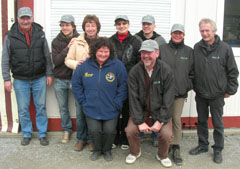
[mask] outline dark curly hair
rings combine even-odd
[[[96,54],[97,50],[101,48],[102,47],[106,47],[110,50],[110,54],[109,59],[113,58],[115,57],[114,53],[115,55],[115,51],[114,48],[115,50],[113,43],[106,37],[100,37],[97,39],[92,43],[91,42],[90,49],[90,56],[91,58],[96,59]]]
[[[85,33],[85,27],[86,23],[93,22],[95,22],[97,27],[97,32],[98,34],[101,28],[101,25],[99,19],[96,15],[86,15],[84,18],[83,22],[82,23],[82,28]]]

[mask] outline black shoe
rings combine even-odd
[[[112,151],[107,151],[109,152],[104,152],[104,157],[105,161],[112,161],[113,159],[111,152]]]
[[[25,146],[29,144],[31,139],[31,138],[24,137],[21,142],[21,145]]]
[[[95,152],[94,152],[90,155],[90,159],[93,161],[96,161],[99,157],[101,154],[101,152],[99,151]]]
[[[222,156],[222,155],[221,151],[214,151],[214,159],[213,160],[214,162],[219,164],[222,163],[222,159],[223,161]]]
[[[46,138],[48,137],[41,137],[43,138],[39,138],[40,142],[41,145],[44,146],[48,145],[49,143],[48,139]]]
[[[173,162],[177,165],[182,165],[183,160],[182,159],[180,153],[180,148],[173,148],[172,151],[173,151],[172,156]]]
[[[189,154],[192,155],[196,155],[206,152],[208,152],[208,148],[204,148],[200,146],[198,146],[189,151]]]

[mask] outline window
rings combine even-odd
[[[239,11],[240,1],[238,0],[225,0],[225,4],[224,19],[224,25],[223,36],[223,40],[228,43],[229,43],[230,46],[235,47],[240,47],[240,9]]]

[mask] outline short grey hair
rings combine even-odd
[[[208,18],[204,18],[200,20],[199,25],[199,29],[201,25],[204,24],[210,23],[212,27],[212,31],[217,31],[216,23],[212,20]]]

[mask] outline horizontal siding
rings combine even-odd
[[[130,22],[130,33],[134,34],[141,30],[141,19],[143,15],[149,14],[153,15],[156,20],[156,32],[160,33],[164,38],[169,39],[170,24],[171,16],[171,0],[153,0],[149,1],[143,0],[123,0],[119,1],[113,0],[98,0],[100,1],[92,0],[67,0],[69,1],[61,0],[51,0],[51,13],[50,17],[51,21],[51,40],[56,36],[59,31],[59,22],[58,22],[63,14],[70,14],[74,16],[76,21],[77,29],[81,34],[82,30],[81,26],[83,19],[86,14],[94,14],[98,16],[100,20],[101,24],[101,28],[100,35],[109,37],[116,32],[114,24],[114,20],[116,15],[123,14],[128,15]]]

